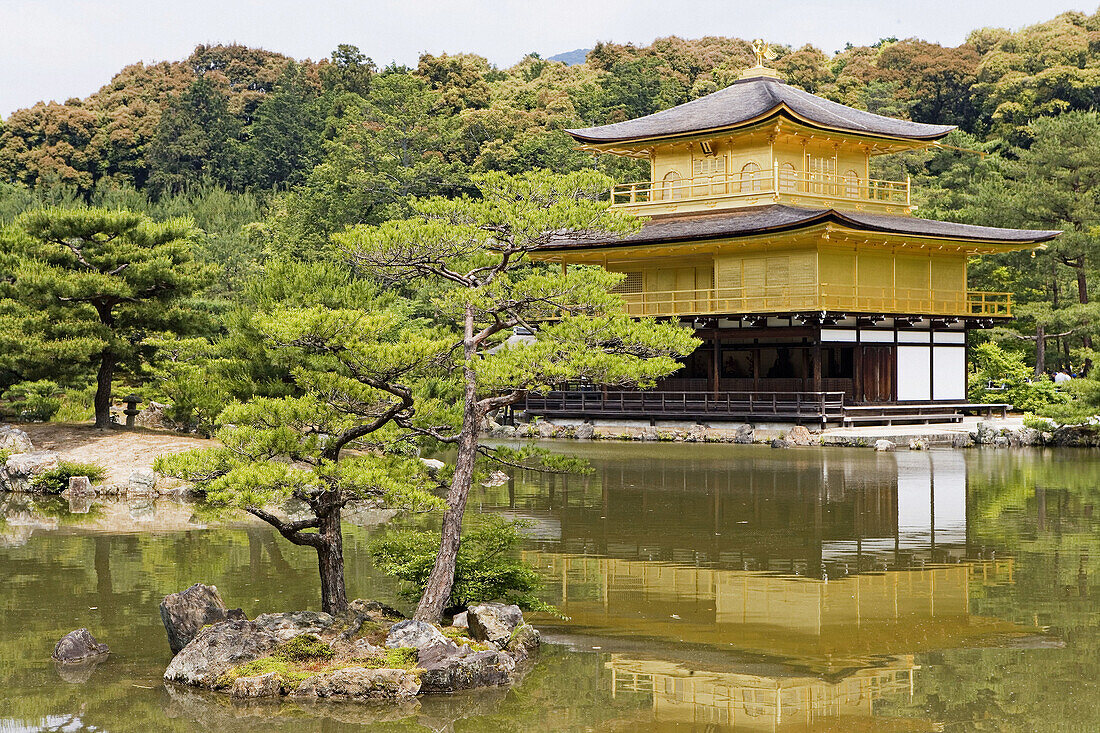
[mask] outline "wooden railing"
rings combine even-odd
[[[673,180],[645,181],[615,185],[609,194],[613,205],[632,205],[658,202],[663,203],[720,197],[755,197],[764,194],[788,194],[909,206],[911,193],[909,181],[893,181],[861,178],[853,176],[787,170],[776,165],[770,170],[718,174]]]
[[[790,312],[802,310],[816,310],[954,316],[1010,317],[1012,313],[1012,294],[1005,292],[947,292],[926,288],[899,288],[887,286],[861,286],[806,283],[776,286],[645,291],[638,293],[621,293],[627,314],[634,316],[675,316]]]
[[[709,392],[659,392],[578,390],[574,391],[553,391],[542,395],[532,394],[527,396],[523,409],[532,414],[551,416],[586,416],[706,419],[711,418],[748,419],[772,419],[790,421],[838,422],[844,418],[844,392],[724,392],[717,394]]]

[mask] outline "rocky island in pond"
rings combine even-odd
[[[357,700],[404,699],[419,695],[510,684],[540,644],[539,632],[525,623],[520,608],[491,602],[473,606],[449,628],[406,619],[396,610],[374,601],[353,600],[345,617],[310,611],[263,614],[250,621],[238,610],[227,610],[214,587],[198,585],[165,598],[160,610],[172,645],[183,644],[163,675],[166,681],[222,692],[240,698],[287,696]]]

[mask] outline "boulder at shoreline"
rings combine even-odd
[[[444,627],[401,618],[396,610],[374,601],[354,600],[344,618],[311,611],[263,614],[251,622],[242,618],[222,620],[199,626],[197,632],[172,660],[163,676],[166,681],[222,692],[236,698],[286,697],[360,701],[379,700],[405,701],[417,695],[446,693],[473,688],[507,685],[516,679],[517,667],[536,652],[541,642],[537,630],[525,623],[519,607],[487,602],[468,609],[471,631],[456,626]],[[213,587],[198,585],[176,595],[205,600],[196,608],[209,610],[216,616],[225,603],[205,590]]]

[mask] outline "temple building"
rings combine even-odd
[[[763,63],[767,48],[757,43],[758,64],[729,87],[694,101],[641,118],[569,132],[585,151],[649,160],[650,180],[615,186],[610,193],[613,207],[649,218],[640,232],[621,238],[572,239],[540,250],[535,259],[563,265],[594,264],[626,275],[619,288],[630,314],[677,320],[704,341],[679,370],[650,393],[613,393],[576,389],[529,399],[527,412],[551,416],[666,417],[824,422],[957,416],[966,406],[967,330],[988,327],[1012,317],[1012,294],[968,290],[967,258],[985,254],[1034,248],[1060,233],[978,226],[915,218],[909,182],[872,179],[871,157],[932,147],[954,128],[889,118],[841,105],[786,84]]]

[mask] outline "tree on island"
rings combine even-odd
[[[483,446],[480,439],[487,415],[517,401],[530,391],[544,391],[565,383],[581,381],[617,387],[647,386],[681,367],[676,359],[691,352],[698,343],[690,331],[675,324],[631,319],[623,313],[621,298],[612,291],[624,276],[593,267],[556,268],[531,263],[529,255],[547,244],[603,235],[624,235],[641,227],[638,219],[612,209],[603,197],[613,181],[591,170],[559,176],[541,170],[513,177],[498,173],[474,175],[471,181],[481,195],[477,198],[412,200],[413,217],[349,230],[334,237],[360,272],[400,288],[429,294],[420,304],[440,326],[457,324],[461,332],[437,356],[434,363],[459,385],[457,404],[451,411],[421,410],[393,415],[396,424],[458,450],[443,517],[440,547],[414,617],[438,623],[450,599],[461,538],[461,525],[477,462],[484,460],[527,465],[523,456]],[[535,340],[504,343],[516,326],[535,334]]]
[[[412,415],[414,389],[426,364],[446,344],[405,312],[376,301],[357,308],[330,308],[323,305],[283,306],[255,317],[252,325],[263,334],[272,360],[290,365],[297,394],[285,397],[259,397],[227,407],[219,416],[218,447],[158,458],[154,469],[192,481],[214,506],[239,508],[267,522],[291,543],[316,549],[324,612],[342,614],[348,606],[344,573],[342,510],[350,501],[379,499],[392,506],[435,509],[441,502],[428,491],[434,483],[409,443],[410,434],[396,425],[396,420]]]
[[[70,368],[92,355],[96,368],[95,427],[109,429],[112,381],[120,367],[135,373],[149,359],[151,334],[182,333],[194,325],[198,316],[183,300],[200,289],[207,281],[207,271],[192,261],[192,246],[196,231],[190,219],[174,219],[158,222],[131,211],[90,208],[43,208],[19,216],[7,256],[5,296],[19,303],[26,316],[21,323],[39,341],[48,344],[44,353],[53,354],[62,367]]]

